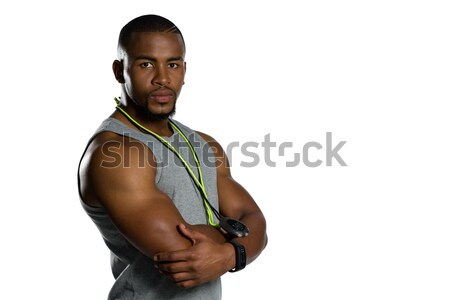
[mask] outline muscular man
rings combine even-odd
[[[178,97],[183,86],[186,69],[185,56],[185,45],[181,31],[170,21],[157,15],[145,15],[132,20],[121,29],[118,45],[118,59],[113,62],[113,71],[122,93],[116,109],[101,125],[90,140],[80,162],[79,173],[79,190],[82,206],[97,226],[111,252],[111,262],[113,274],[116,280],[109,294],[109,299],[221,299],[220,276],[227,272],[241,269],[258,257],[267,242],[265,219],[262,212],[247,191],[232,178],[225,152],[216,140],[206,134],[193,130],[172,118]]]

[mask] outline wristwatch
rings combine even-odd
[[[249,234],[249,230],[247,226],[243,223],[235,219],[227,217],[222,216],[219,221],[219,228],[229,239],[237,237],[244,237],[248,235]]]
[[[231,272],[236,272],[245,268],[246,264],[246,252],[244,246],[240,244],[235,241],[231,240],[227,241],[228,242],[232,244],[235,250],[236,263],[234,268],[228,271]]]

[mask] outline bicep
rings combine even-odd
[[[256,203],[247,190],[232,178],[230,174],[221,174],[218,172],[217,182],[220,210],[221,214],[238,219],[241,219],[245,216],[254,213],[260,212],[260,210]]]
[[[216,157],[217,183],[220,210],[221,214],[233,218],[240,219],[246,215],[260,212],[259,208],[254,200],[244,187],[234,180],[231,174],[228,160],[225,152],[218,142],[211,137],[203,133],[199,133],[208,143]]]
[[[128,158],[113,168],[106,168],[101,166],[102,158],[100,154],[92,160],[88,176],[93,188],[95,196],[106,210],[117,227],[130,243],[146,255],[151,257],[158,252],[184,249],[190,246],[190,242],[179,234],[177,230],[177,225],[185,222],[170,198],[159,190],[154,183],[156,170],[154,166],[148,165],[142,166],[139,160],[143,154],[132,152],[139,150],[128,149]],[[150,154],[145,152],[144,156]]]

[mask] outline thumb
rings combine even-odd
[[[197,243],[207,239],[207,237],[203,234],[201,232],[194,230],[196,229],[188,228],[185,224],[182,224],[178,225],[179,232],[185,237],[192,241],[192,243],[195,245]]]

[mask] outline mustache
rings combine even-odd
[[[148,93],[148,97],[150,97],[155,93],[159,93],[169,91],[172,95],[176,97],[177,95],[177,93],[172,89],[166,86],[161,86],[153,90]]]

